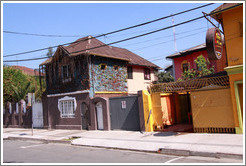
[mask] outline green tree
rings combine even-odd
[[[18,102],[19,100],[18,93],[20,94],[22,90],[19,89],[21,89],[28,84],[29,84],[28,76],[27,75],[22,73],[20,70],[16,69],[13,68],[8,66],[4,66],[3,69],[3,93],[4,103],[8,102],[6,101],[14,102]],[[27,87],[30,88],[30,85]]]
[[[156,75],[158,78],[157,82],[155,83],[162,83],[169,82],[173,82],[174,80],[173,76],[169,73],[171,72],[159,71],[156,73]]]
[[[214,73],[214,66],[210,68],[209,67],[210,61],[201,55],[197,57],[194,61],[197,67],[197,69],[188,69],[188,70],[183,72],[182,74],[182,78],[177,81],[179,81],[188,80],[194,78],[203,77],[201,76],[209,75]]]
[[[35,78],[34,76],[30,76],[26,74],[22,73],[22,71],[18,69],[13,68],[10,66],[4,66],[3,69],[3,95],[4,103],[8,102],[6,101],[13,102],[17,102],[21,100],[21,99],[25,99],[25,97],[27,94],[28,93],[35,93],[36,100],[37,99],[41,99],[42,94],[45,90],[45,86],[41,91],[39,82],[39,78]],[[43,80],[42,80],[43,82],[45,81]],[[45,85],[44,82],[43,85]]]

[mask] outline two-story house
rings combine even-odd
[[[107,104],[97,104],[97,102],[92,102],[92,100],[101,97],[106,98],[136,94],[138,90],[146,89],[149,84],[157,79],[153,73],[159,69],[158,66],[137,55],[126,49],[110,46],[105,44],[92,36],[88,36],[80,39],[67,46],[59,46],[53,56],[41,64],[40,63],[40,68],[44,68],[46,75],[46,96],[43,101],[44,103],[44,123],[46,127],[57,128],[90,129],[97,129],[96,121],[94,116],[98,116],[94,109],[103,109],[107,107]],[[105,122],[109,121],[109,112],[106,112],[103,116]],[[105,129],[109,129],[109,125],[105,124]]]
[[[231,98],[232,103],[233,107],[233,112],[235,124],[236,133],[243,133],[243,120],[244,122],[243,115],[243,100],[244,102],[243,95],[244,88],[243,77],[244,66],[243,64],[244,60],[243,60],[245,56],[243,51],[244,47],[243,41],[244,35],[243,27],[244,23],[244,14],[243,3],[225,3],[220,6],[212,11],[210,13],[213,18],[220,23],[223,28],[224,33],[225,37],[226,50],[227,54],[228,67],[225,68],[225,70],[228,74],[230,82]]]
[[[204,43],[196,46],[179,52],[168,56],[165,58],[170,59],[173,61],[173,74],[176,81],[180,78],[182,77],[182,73],[186,70],[191,69],[198,69],[194,60],[199,56],[202,55],[204,58],[209,60],[210,64],[209,63],[209,68],[214,67],[215,73],[222,72],[227,65],[225,49],[220,59],[216,59],[216,60],[210,58],[209,53],[208,54],[206,43]]]

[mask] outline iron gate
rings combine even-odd
[[[138,108],[138,97],[136,96],[127,96],[123,97],[119,97],[111,98],[109,99],[110,107],[110,113],[111,129],[114,130],[122,130],[135,131],[139,131],[140,129],[139,111]]]

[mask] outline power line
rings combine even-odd
[[[123,31],[134,28],[149,24],[155,22],[165,19],[169,18],[170,17],[182,14],[188,12],[201,8],[214,4],[215,3],[211,3],[204,5],[194,8],[184,11],[174,14],[172,14],[168,16],[162,17],[154,20],[139,24],[125,28],[114,31],[107,33],[99,35],[98,35],[92,38],[98,38],[104,36],[109,35]],[[4,57],[16,56],[17,55],[26,54],[35,52],[40,51],[46,50],[50,48],[55,48],[59,46],[58,44],[57,46],[53,46],[40,49],[38,49],[30,51],[23,52],[19,53],[11,54],[3,56]],[[89,40],[88,38],[86,39],[77,41],[63,44],[61,45],[66,45],[70,44],[84,41]]]
[[[123,45],[123,47],[137,44],[145,43],[150,41],[162,39],[163,38],[171,37],[174,35],[166,35],[168,36],[164,36],[151,39],[139,42],[135,43],[127,44],[128,45]],[[179,35],[190,32],[193,31],[191,32],[199,30],[206,28],[207,27],[201,27],[199,28],[187,31],[179,32],[181,33],[176,33],[176,35]]]
[[[136,36],[135,36],[121,40],[114,42],[106,44],[101,45],[99,46],[86,49],[72,52],[69,53],[71,54],[81,52],[94,49],[103,47],[108,46],[114,44],[115,44],[126,41],[130,40],[144,36],[159,32],[173,27],[182,25],[202,18],[205,16],[201,16],[187,21],[181,22],[181,23],[170,26],[163,28],[153,31],[143,34]],[[17,60],[14,61],[13,59],[11,62],[17,62]],[[30,61],[32,59],[27,59],[26,61]],[[25,61],[25,60],[26,59],[22,60],[23,61]],[[38,59],[33,59],[36,60]],[[19,59],[18,61],[20,61]],[[6,62],[5,60],[4,62]]]
[[[2,31],[5,33],[13,34],[24,35],[36,36],[49,37],[83,37],[86,35],[50,35],[40,34],[36,34],[21,32],[7,31]]]
[[[155,44],[149,46],[143,47],[133,50],[134,51],[146,48],[158,45],[166,43],[171,41],[175,41],[174,40],[170,40],[168,41],[162,42]],[[198,33],[193,33],[195,34],[191,34],[177,39],[177,40],[191,36],[193,36],[197,34],[200,34]],[[203,32],[207,32],[205,31],[200,31]]]
[[[47,59],[47,57],[41,57],[39,58],[34,58],[28,59],[14,60],[7,60],[2,62],[13,62],[26,61],[30,61],[43,59]]]
[[[170,26],[163,28],[153,31],[143,34],[128,38],[114,42],[106,44],[101,45],[99,46],[86,49],[72,52],[69,54],[77,53],[85,51],[94,49],[99,48],[106,46],[113,45],[111,44],[116,44],[122,42],[123,42],[137,38],[141,37],[155,33],[168,29],[174,27],[179,26],[183,24],[184,24],[200,19],[204,17],[205,16],[201,16],[184,22],[181,22],[181,23]]]

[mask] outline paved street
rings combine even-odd
[[[45,144],[41,142],[33,141],[6,140],[5,140],[3,142],[3,162],[6,163],[242,163],[242,160],[229,159],[223,158],[222,159],[205,157],[189,156],[188,157],[167,155],[154,153],[136,152],[132,151],[111,149],[99,148],[95,148],[80,146],[75,146],[67,144],[57,144],[53,143]]]

